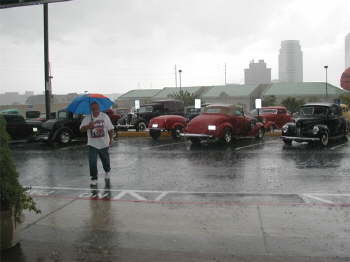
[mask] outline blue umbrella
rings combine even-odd
[[[102,111],[104,111],[110,108],[113,104],[113,102],[107,97],[103,95],[99,94],[87,94],[77,97],[67,106],[66,110],[71,112],[75,114],[84,114],[86,115],[91,114],[91,108],[90,110],[91,103],[95,102],[99,104],[101,112]]]

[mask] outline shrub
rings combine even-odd
[[[10,149],[8,144],[9,136],[6,130],[6,121],[2,115],[0,115],[0,173],[0,211],[8,210],[13,208],[16,221],[21,222],[23,210],[27,210],[37,212],[35,213],[40,213],[40,212],[31,196],[30,196],[25,192],[29,189],[21,186],[18,180],[18,174],[16,170]]]

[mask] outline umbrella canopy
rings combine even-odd
[[[107,97],[101,94],[84,94],[86,95],[79,96],[74,99],[67,107],[66,110],[76,114],[91,114],[90,105],[94,102],[98,103],[101,111],[104,111],[110,108],[113,104],[113,102]]]

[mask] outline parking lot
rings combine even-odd
[[[268,137],[261,141],[250,139],[235,141],[233,145],[205,144],[194,146],[185,141],[174,141],[165,136],[156,142],[147,137],[124,137],[115,142],[110,150],[111,155],[112,175],[109,186],[100,178],[97,189],[90,189],[86,146],[82,143],[76,143],[68,147],[50,147],[43,144],[12,144],[13,152],[22,184],[31,186],[31,193],[38,202],[43,213],[39,215],[28,214],[21,234],[23,239],[20,249],[24,257],[48,259],[43,261],[63,261],[66,256],[78,257],[79,252],[85,253],[85,261],[141,261],[145,257],[149,259],[163,257],[162,261],[319,261],[345,261],[350,257],[350,211],[350,185],[349,164],[350,148],[347,140],[333,142],[325,148],[299,144],[285,146],[278,137]],[[13,252],[6,255],[21,261],[27,261]],[[48,249],[40,249],[40,243],[47,243]],[[62,260],[50,260],[52,256]]]

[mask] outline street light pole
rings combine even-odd
[[[325,86],[326,88],[326,98],[328,101],[328,65],[325,65],[324,68],[325,68],[326,78]]]
[[[225,83],[225,87],[227,84],[227,75],[226,66],[226,62],[224,65],[224,75]]]
[[[43,8],[44,28],[44,58],[45,86],[45,101],[46,115],[46,119],[50,119],[50,109],[51,111],[50,104],[50,85],[49,64],[49,51],[48,30],[48,5],[46,2],[44,5],[43,3]]]
[[[181,76],[182,70],[180,70],[182,69],[178,70],[179,74],[179,82],[180,92],[182,89],[182,80]]]

